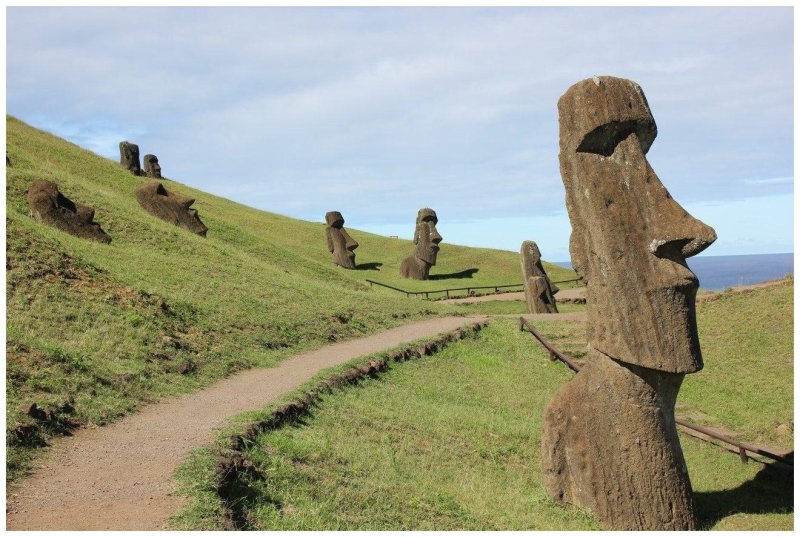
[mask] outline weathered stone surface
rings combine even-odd
[[[140,205],[149,213],[163,220],[205,237],[208,229],[199,218],[196,210],[191,207],[195,200],[174,193],[168,192],[160,181],[150,181],[138,187],[135,191],[136,198]]]
[[[87,239],[105,243],[111,242],[111,237],[104,232],[98,223],[93,222],[94,209],[75,203],[59,192],[57,184],[45,180],[37,179],[32,182],[28,192],[27,199],[32,217],[41,222],[76,236]]]
[[[554,295],[560,290],[550,280],[545,271],[541,261],[541,254],[537,244],[533,241],[524,241],[521,247],[520,254],[522,273],[528,313],[558,313]]]
[[[343,227],[344,219],[341,213],[337,211],[326,212],[325,218],[327,223],[326,230],[327,243],[329,251],[333,254],[333,263],[348,269],[355,269],[355,250],[359,245],[347,232]]]
[[[675,399],[684,375],[703,368],[695,317],[695,296],[699,283],[684,259],[703,250],[717,238],[714,230],[689,215],[669,194],[644,157],[656,137],[656,126],[642,89],[632,81],[610,77],[597,77],[574,84],[559,100],[560,163],[571,227],[570,249],[573,267],[587,284],[587,365],[557,392],[545,411],[542,440],[544,485],[553,497],[589,508],[607,529],[630,530],[697,529],[691,487],[673,421]]]
[[[436,264],[437,255],[439,250],[439,244],[442,239],[436,228],[438,221],[435,211],[429,208],[423,208],[418,211],[414,236],[415,249],[412,255],[401,262],[400,272],[402,277],[419,280],[425,280],[429,278],[430,267]]]
[[[143,160],[144,166],[144,173],[147,177],[156,178],[162,178],[161,172],[161,168],[159,164],[158,159],[155,155],[149,154],[145,155]]]
[[[138,145],[130,143],[126,141],[122,141],[119,145],[120,153],[120,164],[134,175],[138,176],[142,175],[139,158],[139,149]]]

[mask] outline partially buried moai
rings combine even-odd
[[[46,180],[36,179],[31,184],[28,191],[27,198],[31,217],[41,222],[76,236],[103,243],[111,243],[111,237],[104,232],[99,224],[94,222],[94,209],[75,203],[62,194],[55,183]]]
[[[523,241],[520,252],[521,266],[528,313],[558,313],[554,295],[560,290],[550,280],[545,271],[541,261],[541,253],[535,241]]]
[[[359,245],[348,233],[343,227],[344,219],[341,213],[337,211],[326,212],[325,218],[327,226],[326,227],[327,246],[329,250],[333,255],[333,263],[348,269],[355,269],[355,250]]]
[[[419,280],[425,280],[429,278],[430,267],[436,264],[437,255],[439,250],[439,244],[442,239],[436,228],[438,221],[435,211],[429,208],[422,208],[418,212],[413,242],[416,246],[412,255],[401,262],[400,272],[402,277]]]
[[[650,166],[645,156],[656,136],[656,125],[641,87],[632,81],[611,77],[595,77],[575,84],[559,99],[560,167],[571,225],[570,250],[573,267],[587,283],[587,322],[588,351],[586,363],[576,377],[561,387],[545,410],[542,439],[544,486],[554,498],[590,509],[605,528],[619,530],[697,530],[691,485],[674,421],[674,406],[684,375],[703,368],[695,317],[695,297],[699,282],[684,260],[703,250],[717,238],[713,229],[688,214],[670,195]]]
[[[205,237],[208,229],[199,218],[197,210],[190,208],[195,200],[167,191],[160,181],[150,181],[135,189],[135,196],[140,205],[149,213],[165,221],[186,229],[201,236]]]
[[[120,155],[120,164],[134,175],[138,176],[142,175],[139,157],[139,149],[138,145],[130,143],[126,141],[122,141],[119,145]]]
[[[159,179],[162,178],[160,165],[156,156],[151,154],[146,154],[143,159],[144,167],[144,174],[148,177],[155,178]]]

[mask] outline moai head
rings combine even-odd
[[[142,175],[139,158],[139,150],[138,145],[124,141],[119,143],[120,155],[120,164],[125,168],[129,170],[133,175],[138,176]]]
[[[111,238],[102,229],[99,224],[93,222],[94,209],[73,202],[59,192],[57,185],[53,182],[37,179],[32,182],[28,192],[27,198],[30,209],[30,215],[37,220],[71,234],[83,238],[105,243],[111,242]]]
[[[347,232],[343,227],[344,219],[340,212],[336,211],[326,212],[325,218],[327,225],[326,230],[327,242],[329,251],[333,254],[333,263],[340,266],[351,269],[355,269],[355,255],[354,251],[359,245]]]
[[[527,240],[522,243],[520,252],[523,277],[523,281],[527,281],[529,277],[544,277],[547,281],[548,289],[553,296],[559,291],[559,287],[552,283],[546,273],[542,264],[540,251],[536,242]]]
[[[144,167],[144,173],[147,177],[156,178],[161,178],[161,168],[158,162],[158,158],[154,155],[150,154],[146,154],[143,159]]]
[[[205,237],[208,229],[201,221],[196,210],[189,207],[196,201],[191,198],[168,192],[160,181],[150,181],[138,187],[135,191],[136,198],[140,205],[149,213],[163,220]]]
[[[557,313],[558,311],[554,295],[560,290],[550,280],[545,271],[541,261],[541,254],[537,244],[533,241],[524,241],[521,246],[520,255],[523,280],[527,306],[529,313]]]
[[[414,257],[421,260],[430,265],[435,265],[440,243],[442,239],[436,228],[438,221],[435,211],[429,208],[422,208],[418,212],[413,242],[415,243]]]
[[[690,215],[673,199],[650,166],[645,156],[656,136],[656,125],[641,87],[632,81],[611,77],[594,77],[571,86],[558,101],[560,133],[560,167],[572,229],[570,248],[573,267],[587,283],[587,333],[590,347],[618,361],[672,373],[691,373],[703,367],[696,326],[695,303],[698,281],[684,260],[702,251],[717,239],[714,230]]]

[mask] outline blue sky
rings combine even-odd
[[[157,154],[166,177],[266,210],[322,223],[326,210],[341,210],[349,227],[411,238],[417,208],[436,208],[444,242],[517,250],[524,239],[536,240],[547,260],[568,261],[569,226],[558,166],[557,99],[572,83],[597,74],[632,78],[643,87],[658,125],[658,136],[647,157],[664,184],[686,209],[717,229],[719,239],[704,256],[793,251],[793,8],[291,8],[11,8],[7,9],[7,113],[114,160],[123,138],[139,144],[141,153]]]

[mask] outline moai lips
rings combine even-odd
[[[120,164],[134,175],[138,176],[142,175],[139,158],[139,149],[138,145],[124,141],[119,143],[120,157]]]
[[[94,209],[83,205],[76,204],[61,193],[55,183],[38,179],[32,182],[28,192],[27,199],[32,217],[41,222],[76,236],[87,239],[104,243],[110,243],[111,239],[94,220]]]
[[[667,192],[645,157],[658,133],[642,88],[632,81],[611,77],[596,77],[575,84],[559,99],[560,151],[559,158],[572,230],[570,246],[573,267],[587,284],[587,362],[574,379],[562,386],[545,409],[542,439],[543,477],[546,490],[558,500],[579,505],[591,510],[605,528],[619,530],[697,530],[691,486],[674,422],[674,405],[684,376],[703,367],[695,318],[695,297],[699,282],[684,259],[703,250],[717,238],[713,229],[690,216]]]
[[[436,228],[438,221],[435,211],[429,208],[423,208],[418,211],[414,236],[415,249],[413,255],[403,260],[400,268],[401,276],[412,279],[425,280],[429,278],[430,267],[436,264],[437,255],[439,251],[439,244],[442,239]]]
[[[155,178],[159,179],[162,178],[161,172],[161,168],[159,164],[158,159],[155,155],[148,154],[143,157],[144,169],[144,174],[148,177]]]
[[[560,290],[550,280],[545,271],[541,261],[541,254],[537,244],[533,241],[524,241],[521,247],[520,254],[522,273],[528,313],[558,313],[554,295]]]
[[[208,229],[199,218],[196,210],[190,207],[196,200],[167,191],[160,181],[150,181],[138,187],[135,191],[136,198],[140,205],[149,213],[165,221],[186,229],[192,232],[205,237]]]
[[[355,250],[359,245],[348,233],[343,227],[344,219],[340,212],[336,211],[327,212],[325,216],[327,225],[326,230],[327,243],[329,251],[333,254],[333,263],[348,269],[355,269]]]

